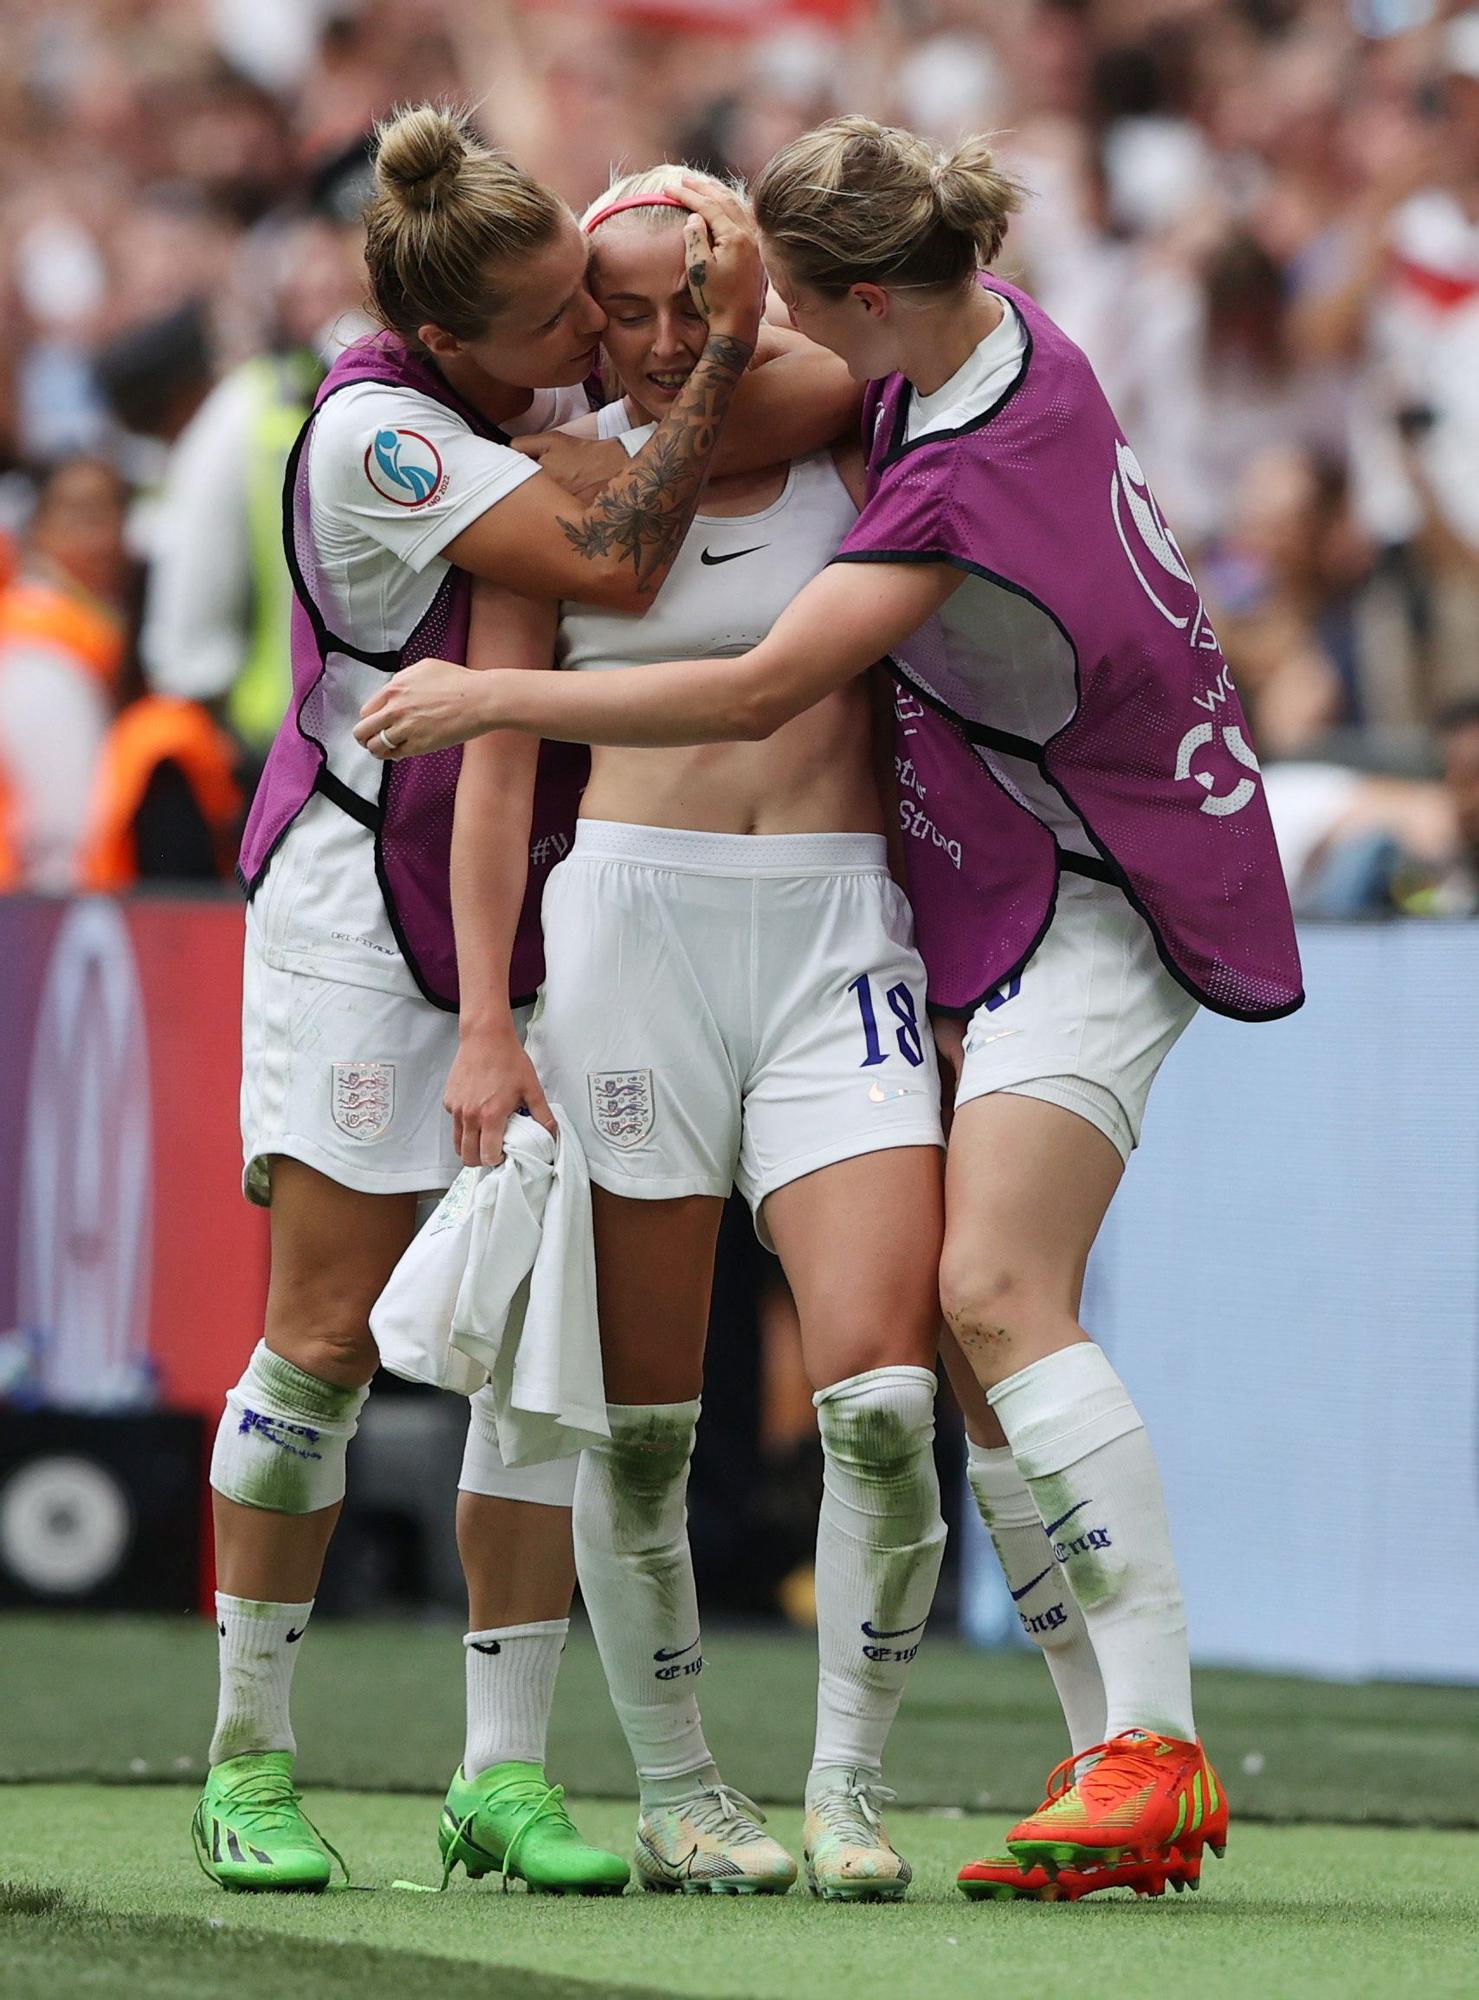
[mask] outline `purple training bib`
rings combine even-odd
[[[274,852],[311,795],[317,791],[373,832],[376,871],[394,936],[421,992],[431,1003],[454,1012],[458,1005],[458,977],[450,891],[450,852],[460,747],[383,766],[356,745],[352,751],[380,774],[373,803],[328,768],[327,719],[344,708],[334,700],[335,654],[390,672],[426,657],[465,662],[472,579],[452,566],[414,632],[397,651],[369,653],[332,629],[332,595],[323,587],[311,533],[307,445],[316,413],[330,396],[357,383],[380,382],[417,391],[454,410],[482,436],[507,441],[454,393],[431,364],[390,333],[379,333],[348,347],[329,371],[290,456],[285,483],[285,547],[295,593],[291,624],[293,697],[267,760],[243,839],[238,871],[250,898],[265,877]],[[548,743],[541,745],[530,840],[528,883],[511,959],[510,1000],[517,1006],[533,998],[545,972],[539,914],[545,876],[570,847],[589,754],[578,746]]]
[[[948,606],[895,651],[898,768],[911,888],[932,1003],[966,1013],[1025,964],[1050,925],[1062,868],[1115,882],[1147,920],[1168,970],[1210,1009],[1243,1019],[1274,1019],[1304,1000],[1292,915],[1257,765],[1235,689],[1193,578],[1085,357],[1027,295],[1001,281],[981,279],[1020,313],[1028,340],[1020,373],[992,408],[957,431],[905,441],[911,387],[900,375],[871,385],[865,407],[870,498],[836,560],[947,563],[967,576]]]

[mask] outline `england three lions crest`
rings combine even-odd
[[[652,1070],[587,1073],[593,1123],[598,1134],[611,1145],[623,1150],[635,1148],[649,1136],[654,1126],[655,1106]]]
[[[332,1114],[335,1125],[350,1138],[368,1142],[383,1135],[391,1121],[394,1104],[394,1064],[382,1061],[365,1062],[337,1062],[332,1065]]]

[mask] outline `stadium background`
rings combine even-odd
[[[1479,1823],[1479,1043],[1479,15],[1431,0],[655,0],[572,6],[445,0],[0,0],[0,1192],[0,1779],[26,1782],[0,1795],[0,1965],[49,1994],[69,1967],[193,1994],[235,1977],[228,1939],[198,1960],[204,1887],[185,1878],[184,1791],[203,1758],[211,1667],[200,1459],[259,1321],[266,1238],[237,1192],[238,901],[228,879],[235,827],[281,696],[271,474],[325,345],[359,325],[355,219],[369,122],[402,99],[470,101],[484,129],[578,206],[623,167],[667,156],[745,174],[822,115],[859,108],[935,135],[988,128],[1033,194],[1002,261],[1087,349],[1201,580],[1256,733],[1303,937],[1312,1002],[1295,1020],[1254,1031],[1203,1018],[1170,1062],[1091,1277],[1087,1312],[1147,1412],[1169,1485],[1212,1741],[1256,1836],[1194,1958],[1137,1941],[1116,1993],[1193,1971],[1205,1991],[1452,1992],[1479,1864],[1476,1835],[1360,1832]],[[449,1528],[459,1411],[392,1385],[372,1398],[323,1595],[327,1611],[300,1679],[304,1778],[358,1790],[370,1881],[425,1868],[425,1802],[457,1755],[457,1580]],[[806,1557],[820,1467],[786,1297],[741,1217],[726,1231],[692,1518],[715,1644],[710,1701],[744,1783],[783,1806],[797,1796],[810,1704]],[[748,1952],[643,1915],[643,1932],[490,1931],[466,1898],[441,1928],[405,1898],[394,1930],[313,1957],[318,1988],[419,1991],[447,1956],[502,1965],[508,1990],[813,1992],[868,1970],[908,1991],[958,1990],[966,1911],[930,1912],[980,1828],[948,1818],[912,1829],[931,1889],[906,1927],[823,1969],[796,1902]],[[1013,1648],[1012,1614],[960,1495],[957,1436],[940,1444],[955,1537],[942,1605],[901,1726],[896,1770],[910,1804],[960,1816],[1024,1805],[1058,1751],[1045,1676]],[[556,1724],[562,1775],[613,1801],[629,1788],[587,1638],[572,1643]],[[269,1921],[320,1946],[357,1933],[342,1909]],[[75,1815],[129,1851],[96,1880]],[[1315,1856],[1313,1909],[1290,1894],[1303,1855]],[[1308,1924],[1341,1915],[1343,1939],[1315,1953]]]

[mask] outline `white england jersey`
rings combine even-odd
[[[454,411],[413,390],[371,382],[343,389],[324,402],[308,443],[311,526],[330,623],[345,639],[373,654],[398,650],[425,616],[449,568],[440,552],[477,518],[538,471],[537,465],[502,444],[480,436]],[[257,942],[269,963],[285,969],[421,997],[391,930],[374,868],[374,834],[317,792],[294,821],[252,906]],[[368,800],[377,796],[382,766],[352,740],[359,704],[384,679],[378,670],[345,660],[341,712],[329,718],[329,769]],[[586,412],[585,392],[579,388],[535,391],[530,409],[500,426],[512,435],[556,428]]]

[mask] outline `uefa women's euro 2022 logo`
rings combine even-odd
[[[1200,813],[1224,819],[1241,811],[1256,796],[1259,765],[1238,721],[1220,722],[1216,713],[1232,698],[1233,684],[1197,586],[1132,449],[1122,440],[1116,442],[1116,466],[1111,478],[1110,505],[1116,531],[1136,578],[1156,611],[1174,629],[1183,633],[1193,651],[1209,655],[1205,672],[1216,675],[1191,701],[1215,720],[1193,722],[1179,742],[1174,767],[1174,780],[1195,782],[1204,795],[1198,803]],[[1220,770],[1205,769],[1205,753],[1210,749]],[[1230,771],[1217,755],[1218,745],[1235,768]],[[1219,790],[1219,779],[1232,779]]]
[[[438,497],[445,487],[447,476],[439,453],[430,439],[408,428],[379,428],[365,449],[364,466],[366,477],[380,496],[396,505],[412,509],[423,507]]]

